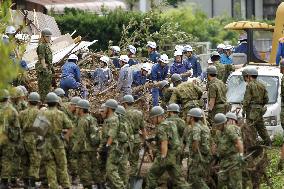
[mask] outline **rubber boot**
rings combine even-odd
[[[2,179],[1,180],[0,189],[8,189],[9,188],[8,185],[8,178],[4,178]]]

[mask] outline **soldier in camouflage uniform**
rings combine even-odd
[[[186,189],[190,188],[189,184],[185,181],[183,177],[182,178],[181,168],[177,162],[177,155],[179,154],[180,146],[180,142],[176,125],[172,121],[165,120],[164,114],[164,110],[161,106],[156,106],[151,109],[150,114],[151,121],[156,125],[156,136],[157,152],[155,160],[150,169],[148,173],[147,178],[146,189],[153,189],[157,188],[158,179],[162,176],[164,172],[168,173],[175,187],[181,189]]]
[[[72,127],[73,127],[72,123],[64,113],[57,108],[59,101],[59,97],[55,93],[51,92],[46,97],[46,101],[48,105],[47,110],[40,112],[41,116],[48,120],[48,126],[45,137],[45,142],[43,152],[43,161],[45,161],[45,165],[46,173],[50,189],[58,189],[59,184],[64,188],[70,188],[71,186],[68,175],[67,170],[67,162],[63,139],[67,140],[71,134]]]
[[[200,107],[201,105],[201,98],[203,93],[201,88],[200,88],[195,84],[191,82],[185,82],[178,84],[174,89],[170,99],[169,103],[175,103],[180,105],[182,110],[182,114],[185,119],[189,109],[196,107]]]
[[[133,103],[134,105],[134,99],[132,95],[125,95],[122,100],[122,104],[126,110],[126,117],[129,121],[130,123],[130,127],[132,128],[134,139],[132,148],[132,152],[129,157],[130,171],[130,176],[134,176],[137,174],[138,168],[139,153],[140,149],[140,145],[146,137],[146,133],[145,126],[144,117],[142,112],[134,108]],[[142,134],[142,139],[140,136],[140,130]]]
[[[38,83],[38,90],[43,102],[45,97],[51,89],[52,85],[52,69],[53,71],[52,64],[52,57],[53,59],[52,52],[50,46],[50,42],[52,33],[49,28],[42,29],[40,42],[37,48],[38,61],[36,65],[35,65],[37,73]]]
[[[166,108],[166,107],[168,104],[172,94],[173,90],[173,89],[174,88],[170,87],[170,83],[166,80],[162,80],[164,81],[159,82],[158,86],[160,91],[161,91],[161,97],[160,95],[161,103],[161,107]]]
[[[97,149],[100,142],[99,134],[97,124],[97,120],[89,114],[89,110],[90,106],[89,102],[86,100],[80,100],[78,103],[79,112],[78,113],[79,118],[77,127],[75,128],[74,132],[77,135],[75,140],[73,149],[76,154],[77,152],[77,158],[81,161],[78,161],[78,171],[80,180],[84,188],[88,189],[92,189],[92,185],[94,181],[94,172],[99,173],[98,167],[96,167],[97,163]]]
[[[199,108],[194,108],[188,111],[187,123],[191,125],[191,129],[187,138],[186,142],[189,147],[190,156],[189,156],[191,161],[189,165],[189,181],[192,185],[192,188],[209,189],[205,181],[208,175],[209,163],[211,158],[210,145],[210,130],[204,122],[203,111]]]
[[[118,136],[119,120],[117,114],[115,113],[115,109],[116,109],[118,105],[117,101],[113,99],[108,99],[105,103],[104,107],[106,116],[106,118],[104,122],[101,141],[101,148],[100,153],[101,163],[105,164],[106,176],[107,180],[110,182],[111,188],[116,189],[125,189],[126,187],[122,178],[120,174],[119,167],[120,169],[119,163],[123,157],[123,151],[121,151],[119,147]]]
[[[209,122],[211,125],[212,127],[214,116],[218,113],[226,113],[226,105],[227,99],[226,97],[227,89],[225,85],[222,81],[217,78],[217,70],[215,66],[210,66],[207,68],[207,72],[208,84],[207,83],[208,90],[208,114]]]
[[[271,145],[271,141],[266,129],[264,125],[263,116],[266,111],[266,109],[265,105],[269,102],[268,93],[264,85],[258,81],[257,82],[258,71],[254,68],[249,68],[247,72],[247,80],[248,82],[244,96],[243,105],[243,113],[246,117],[247,123],[250,126],[253,138],[256,140],[257,136],[257,132],[261,138],[262,138],[266,145]]]
[[[219,131],[217,139],[217,153],[220,159],[221,159],[220,164],[220,171],[218,175],[218,189],[242,189],[242,170],[241,165],[243,162],[243,145],[238,126],[233,124],[237,118],[235,114],[229,113],[228,112],[226,116],[221,113],[217,113],[214,118],[214,122],[216,127]],[[226,121],[228,116],[228,122]],[[226,171],[227,169],[231,170]],[[233,166],[233,168],[229,168]],[[237,164],[236,166],[233,165]]]
[[[184,131],[185,127],[186,129],[186,124],[184,120],[179,117],[180,109],[179,105],[174,103],[170,104],[169,104],[167,108],[167,120],[170,121],[174,122],[177,127],[179,136],[179,139],[181,139],[183,135]]]
[[[35,181],[40,178],[39,177],[39,172],[41,157],[36,145],[36,134],[34,130],[33,129],[33,124],[39,112],[39,108],[38,106],[40,102],[40,97],[38,93],[34,92],[33,92],[29,95],[28,99],[29,103],[29,107],[25,110],[19,113],[19,120],[22,131],[23,143],[25,154],[22,158],[22,162],[24,174],[23,177],[25,186],[28,187],[35,187]]]
[[[23,96],[25,96],[23,91],[20,87],[16,87],[12,89],[11,94],[11,100],[13,105],[15,109],[19,112],[26,109],[27,107],[27,103],[23,98]]]
[[[118,116],[119,122],[118,135],[118,139],[121,152],[122,150],[122,155],[118,164],[119,168],[119,173],[127,189],[129,179],[129,175],[128,172],[127,167],[129,156],[129,155],[134,153],[133,151],[133,147],[134,141],[133,132],[130,121],[126,115],[127,113],[124,107],[119,105],[116,109],[115,111]]]
[[[18,117],[18,113],[14,107],[9,103],[9,99],[10,97],[9,92],[6,90],[1,90],[0,93],[0,121],[1,119],[0,125],[0,129],[1,163],[1,184],[0,188],[4,189],[8,188],[8,182],[10,178],[12,182],[10,183],[15,184],[16,180],[15,177],[13,179],[12,177],[15,176],[14,168],[15,161],[15,157],[19,156],[19,154],[17,154],[17,150],[20,142],[20,138],[21,132]]]

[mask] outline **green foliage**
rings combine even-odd
[[[177,7],[177,5],[179,2],[183,2],[186,0],[166,0],[166,2],[170,5],[175,6],[173,7]]]
[[[273,142],[273,146],[276,146],[281,147],[284,142],[283,134],[279,133],[275,135]]]
[[[231,41],[234,45],[237,41],[238,34],[236,32],[224,30],[224,26],[229,23],[235,20],[227,16],[218,17],[212,18],[208,18],[206,14],[199,10],[194,12],[191,7],[182,7],[184,8],[173,9],[163,13],[163,17],[168,20],[172,20],[180,24],[181,28],[186,32],[193,35],[195,37],[200,41],[210,41],[213,46],[211,47],[215,48],[218,43],[225,41]]]
[[[0,40],[0,58],[1,56],[0,65],[0,89],[7,88],[9,84],[8,83],[14,79],[17,75],[19,68],[19,66],[14,64],[10,58],[9,57],[10,52],[12,52],[14,48],[15,50],[16,44],[12,42],[8,43],[8,44],[3,42],[2,37]],[[5,33],[5,31],[6,27],[10,25],[9,21],[11,17],[10,18],[10,13],[9,8],[12,2],[8,1],[3,1],[5,2],[1,4],[0,9],[0,31],[1,33]]]

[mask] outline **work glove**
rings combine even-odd
[[[278,171],[282,171],[283,169],[283,164],[284,160],[282,159],[280,159],[277,167],[278,167]]]

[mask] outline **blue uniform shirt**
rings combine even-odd
[[[149,58],[152,62],[157,63],[158,59],[160,58],[160,54],[156,51],[154,51],[149,54]]]
[[[234,53],[245,53],[247,56],[248,50],[248,46],[247,42],[242,42],[235,48]],[[255,58],[260,59],[260,57],[258,53],[257,52],[256,48],[254,46],[253,48],[253,56],[254,54]]]
[[[154,81],[160,81],[165,80],[168,74],[169,66],[167,66],[167,65],[163,67],[158,63],[154,64],[156,65],[153,65],[151,72],[151,79]]]
[[[134,60],[135,59],[130,58],[128,63],[130,67],[131,66],[138,64],[138,61]]]
[[[284,39],[280,40],[282,39],[280,39],[278,46],[276,58],[276,63],[278,66],[282,56],[283,59],[284,57]]]
[[[145,84],[147,80],[147,76],[142,75],[141,71],[137,71],[133,72],[133,81],[132,85],[135,87],[138,86],[143,85]]]
[[[221,63],[224,64],[232,64],[232,58],[227,56],[226,54],[222,54],[220,60]]]
[[[113,58],[113,63],[115,67],[116,68],[120,68],[119,59],[117,58]]]
[[[201,66],[196,56],[192,55],[191,57],[186,59],[186,64],[191,65],[192,71],[193,69],[193,73],[192,75],[193,77],[197,77],[201,75],[202,71]]]
[[[170,73],[171,75],[176,74],[181,74],[186,72],[191,69],[191,64],[188,64],[184,62],[180,63],[178,63],[174,62],[170,68]],[[187,79],[187,77],[185,77],[184,76],[183,81],[186,81]]]
[[[96,83],[101,84],[99,85],[104,84],[105,84],[110,80],[112,80],[112,75],[111,70],[107,68],[108,69],[97,68],[92,74],[91,72],[92,78],[93,79],[94,79]]]
[[[80,70],[79,66],[72,62],[67,62],[62,66],[61,71],[62,69],[62,78],[71,77],[72,77],[78,82],[80,82],[81,78],[80,79],[81,73],[80,75]]]

